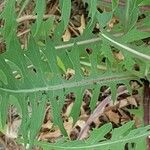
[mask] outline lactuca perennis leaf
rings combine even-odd
[[[150,5],[150,1],[148,0],[140,0],[143,1],[139,4],[142,5]]]
[[[90,0],[89,5],[90,10],[89,11],[89,15],[91,18],[91,24],[92,24],[97,11],[97,0]]]
[[[8,105],[9,100],[9,96],[5,93],[1,93],[2,99],[0,104],[1,116],[1,122],[3,130],[6,124],[8,112],[9,103]]]
[[[63,33],[67,27],[69,22],[71,11],[71,0],[59,0],[59,4],[61,11],[61,21],[56,27],[54,33],[54,37],[57,42],[60,42],[61,40],[61,36],[62,38]]]
[[[150,61],[150,56],[136,50],[140,49],[136,46],[135,45],[133,49],[131,46],[130,44],[130,46],[126,44],[121,41],[121,43],[119,39],[115,38],[109,34],[107,33],[102,33],[100,34],[103,39],[104,40],[105,40],[113,46],[124,51],[126,51],[130,53],[133,57],[137,57],[143,60],[147,60]]]
[[[65,66],[60,57],[57,56],[57,64],[64,73],[66,73],[66,69]]]
[[[67,136],[67,133],[64,127],[62,118],[61,117],[61,111],[59,106],[55,98],[55,92],[51,92],[50,94],[49,92],[49,96],[52,109],[53,118],[54,124],[55,122],[56,126],[57,124],[60,130],[64,136]]]
[[[43,20],[43,16],[45,11],[46,3],[46,1],[44,0],[36,0],[36,6],[35,10],[37,14],[37,21],[36,19],[37,25],[36,30],[34,35],[36,35],[38,33],[38,29],[39,30]]]
[[[39,31],[35,31],[37,30],[37,22],[34,23],[31,28],[31,31],[34,36],[35,32],[37,32],[36,38],[37,37],[41,38],[39,39],[44,39],[45,41],[45,38],[49,35],[50,35],[52,29],[54,24],[54,21],[55,17],[54,16],[50,16],[46,21],[42,21],[42,22],[38,30]],[[40,44],[44,46],[41,42],[39,45],[40,47]]]
[[[127,33],[121,37],[120,38],[122,42],[127,43],[128,43],[140,40],[150,37],[150,32],[145,32],[141,31],[136,28],[134,28]]]
[[[47,99],[47,96],[44,94],[40,95],[39,93],[37,94],[32,94],[32,96],[30,96],[31,100],[32,113],[30,123],[30,147],[32,147],[34,140],[36,137],[36,136],[40,129],[44,119],[45,113],[44,113],[45,111]]]
[[[2,81],[6,86],[8,84],[7,77],[3,71],[3,70],[0,69],[0,81]]]
[[[134,1],[126,0],[125,11],[125,31],[127,32],[131,29],[132,29],[135,24],[137,21],[139,12],[138,7],[136,1]]]
[[[102,26],[102,28],[106,26],[111,19],[112,17],[112,12],[105,12],[101,13],[97,12],[97,19],[100,25],[101,28]]]
[[[62,4],[61,11],[61,21],[63,22],[64,30],[66,28],[69,22],[71,11],[71,0],[62,0],[64,1],[60,0],[61,1],[63,2],[59,2]]]
[[[71,113],[71,115],[73,119],[73,123],[75,124],[80,114],[80,108],[82,103],[83,95],[82,97],[83,90],[79,88],[78,87],[75,91],[76,97]]]
[[[135,121],[130,121],[132,122],[129,122],[118,128],[115,128],[112,132],[112,140],[121,138],[129,133],[132,128],[133,128],[134,122]]]
[[[118,6],[119,2],[119,0],[112,0],[112,10],[115,11],[115,10]]]
[[[3,19],[5,23],[4,22],[3,33],[4,39],[5,39],[7,44],[8,44],[7,46],[10,44],[8,43],[7,43],[12,36],[10,36],[16,32],[16,21],[15,6],[15,2],[17,1],[13,0],[7,0],[5,4],[4,10],[2,14]]]
[[[91,144],[98,143],[100,141],[105,140],[104,136],[111,131],[112,127],[112,125],[113,124],[110,123],[106,124],[101,127],[97,129],[94,129],[91,133],[89,137],[86,141],[87,143]]]

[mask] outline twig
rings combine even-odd
[[[37,19],[37,15],[26,15],[21,17],[16,20],[17,22],[18,23],[23,22],[29,20],[33,20]],[[53,16],[56,17],[56,15],[46,14],[48,15],[45,15],[44,14],[43,19],[47,19]]]
[[[111,97],[110,95],[108,96],[101,102],[100,102],[94,111],[90,116],[89,118],[81,130],[79,134],[77,139],[80,140],[82,140],[83,139],[85,134],[86,134],[89,129],[90,125],[94,120],[100,116],[101,116],[104,111],[106,106],[111,102]],[[128,92],[126,89],[122,91],[123,87],[120,88],[122,89],[118,88],[118,92],[117,97],[125,93],[129,93]]]
[[[89,118],[81,130],[79,134],[77,139],[80,140],[82,140],[83,139],[85,134],[86,134],[89,129],[91,123],[103,113],[105,108],[111,101],[111,96],[107,96],[109,97],[106,97],[103,101],[99,103],[97,107],[94,111],[90,116]]]
[[[22,32],[17,34],[17,37],[19,37],[31,31],[29,30],[31,29],[28,29]]]

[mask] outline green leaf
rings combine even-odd
[[[75,91],[76,96],[74,104],[70,115],[72,116],[73,120],[73,124],[75,124],[78,119],[78,118],[80,114],[80,110],[82,102],[83,96],[82,95],[82,91],[80,88]]]
[[[42,21],[41,26],[40,25],[38,32],[37,30],[37,35],[35,35],[41,39],[44,39],[44,41],[47,37],[48,36],[51,34],[51,30],[53,29],[54,21],[55,17],[54,16],[50,16],[46,21]],[[31,30],[32,34],[33,36],[35,32],[36,32],[37,28],[37,22],[35,22],[32,26]]]
[[[62,2],[61,15],[61,19],[63,23],[64,30],[65,30],[69,22],[71,11],[71,0],[63,0]]]
[[[6,42],[8,45],[9,47],[9,39],[12,38],[12,33],[13,35],[16,31],[16,21],[15,6],[15,2],[17,1],[13,0],[7,0],[5,4],[4,10],[2,16],[5,23],[4,22],[3,32],[4,40],[5,38]]]
[[[97,19],[99,23],[102,28],[106,26],[109,21],[111,20],[112,16],[112,12],[105,12],[101,13],[97,13]]]
[[[97,11],[97,0],[93,0],[89,2],[90,7],[89,5],[90,10],[89,11],[89,15],[91,18],[91,24],[92,24]]]
[[[9,103],[8,104],[9,100],[9,96],[5,93],[1,93],[2,97],[1,104],[0,102],[1,106],[0,104],[1,116],[1,121],[2,127],[4,130],[4,126],[5,127],[8,115],[8,111]]]
[[[132,29],[136,22],[137,22],[139,11],[137,6],[136,1],[132,1],[128,0],[126,2],[126,3],[125,7],[126,5],[125,12],[125,31],[127,32]]]
[[[63,72],[66,73],[66,69],[64,64],[60,58],[60,57],[57,56],[57,64],[60,68],[60,70],[61,68]]]
[[[32,110],[32,114],[30,124],[30,142],[29,140],[30,147],[32,147],[34,140],[36,137],[36,136],[40,129],[44,119],[45,114],[44,111],[45,113],[46,104],[46,100],[47,96],[44,94],[42,94],[42,96],[38,95],[34,95],[29,97],[34,99],[31,99]]]
[[[128,45],[123,43],[123,42],[116,38],[114,40],[114,36],[113,38],[110,34],[102,33],[101,34],[102,38],[111,44],[111,45],[123,50],[123,51],[130,52],[128,53],[132,54],[133,57],[137,57],[141,59],[150,60],[150,56],[141,52],[136,51],[140,49],[139,48],[135,46],[133,47],[135,48],[130,48],[132,47]]]
[[[56,125],[58,125],[58,126],[60,130],[63,134],[65,136],[67,136],[67,133],[64,127],[62,118],[61,117],[61,109],[60,111],[59,107],[58,103],[57,103],[55,98],[51,98],[56,96],[54,96],[54,94],[53,92],[53,95],[49,94],[50,100],[50,101],[52,108],[53,120]]]
[[[127,135],[132,128],[134,124],[134,121],[131,121],[118,128],[115,128],[112,132],[112,140],[120,139],[121,138],[125,135]]]
[[[4,72],[0,69],[0,81],[2,81],[6,86],[8,83],[7,77]]]
[[[45,10],[46,3],[45,0],[36,0],[36,4],[35,11],[37,14],[37,20],[36,18],[37,25],[36,30],[34,34],[34,36],[37,34],[41,26],[43,19],[43,17]]]
[[[112,125],[113,124],[110,123],[106,124],[101,127],[97,129],[94,129],[91,133],[89,137],[86,141],[88,144],[94,144],[99,142],[100,141],[105,140],[104,136],[111,131],[112,127]]]
[[[115,10],[118,6],[119,2],[119,0],[112,0],[112,10],[115,11]]]
[[[133,28],[133,29],[128,32],[128,33],[124,35],[120,38],[123,42],[128,43],[136,41],[150,37],[150,32],[143,32],[135,28]]]

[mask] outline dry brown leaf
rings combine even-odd
[[[128,103],[137,107],[137,103],[135,99],[136,98],[129,96],[131,97],[127,97],[127,99]]]
[[[80,114],[80,120],[82,120],[86,122],[89,117],[90,116],[86,114],[82,114],[81,116]]]
[[[135,81],[131,81],[131,85],[132,89],[137,89],[141,86]]]
[[[68,122],[64,122],[64,127],[66,130],[69,136],[71,132],[73,127],[73,118],[71,116],[69,119],[68,117]]]
[[[65,75],[65,79],[68,80],[72,78],[75,74],[75,70],[74,70],[70,68],[68,68]]]
[[[95,128],[98,128],[100,123],[99,118],[97,118],[94,120]]]
[[[6,136],[10,138],[17,138],[18,136],[19,126],[20,128],[21,123],[21,119],[16,119],[18,120],[15,120],[11,123],[13,124],[8,125],[6,131]]]
[[[128,103],[127,99],[123,99],[119,101],[119,108],[122,108],[128,105]]]
[[[53,132],[49,131],[51,132],[42,133],[40,134],[39,139],[41,140],[54,139],[58,138],[62,135],[59,129],[58,128]],[[68,122],[64,122],[64,127],[66,130],[69,136],[69,134],[70,134],[72,130],[73,120],[74,119],[70,118],[69,117]]]
[[[74,135],[75,137],[76,135],[76,139],[79,134],[79,132],[83,129],[85,125],[85,121],[81,120],[78,120],[74,127],[73,131]],[[83,135],[84,139],[85,138],[88,136],[88,132],[85,132]],[[77,126],[80,127],[80,131],[76,129],[75,127]]]
[[[79,30],[80,34],[82,34],[85,28],[85,18],[83,14],[81,16],[81,26],[77,28]]]
[[[78,120],[75,125],[76,126],[80,126],[81,128],[85,125],[85,121],[83,120]]]
[[[65,114],[64,112],[64,116],[69,116],[71,112],[72,108],[74,104],[73,101],[67,108]]]
[[[119,117],[118,113],[116,113],[111,110],[110,110],[106,112],[105,113],[107,117],[108,117],[110,121],[115,123],[116,124],[120,123],[119,122],[120,116]]]
[[[125,123],[129,121],[130,120],[130,116],[126,114],[123,110],[119,109],[118,110],[121,116],[121,123]]]
[[[133,120],[135,120],[135,124],[137,128],[141,127],[143,121],[142,120],[142,119],[136,116],[135,117],[134,115]]]
[[[123,61],[124,59],[124,57],[121,51],[117,52],[113,52],[114,55],[116,59],[120,60],[118,61]]]
[[[42,128],[45,129],[51,129],[53,125],[53,123],[49,120],[44,124],[43,123]]]
[[[80,114],[83,115],[85,114],[85,111],[83,106],[87,105],[86,104],[83,100],[82,102],[82,106],[80,112],[81,110]]]
[[[62,37],[64,42],[66,42],[70,40],[71,36],[71,34],[69,30],[67,28],[63,36]]]
[[[109,29],[110,32],[111,30],[118,21],[119,20],[115,17],[114,17],[109,21],[108,25]]]
[[[46,140],[51,139],[55,139],[61,136],[61,133],[59,129],[57,129],[57,130],[53,132],[41,133],[39,137],[39,140]]]

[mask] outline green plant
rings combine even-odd
[[[112,10],[100,13],[96,7],[105,6],[106,2],[98,0],[84,1],[84,3],[88,3],[89,15],[89,20],[85,29],[82,35],[65,43],[61,42],[61,37],[68,25],[71,12],[71,0],[60,0],[59,3],[61,10],[60,24],[55,25],[55,16],[51,15],[44,15],[46,7],[46,1],[37,0],[34,12],[37,16],[29,16],[18,18],[29,3],[28,0],[25,1],[7,0],[4,8],[0,16],[0,18],[4,21],[4,25],[1,25],[0,32],[1,42],[6,43],[6,52],[0,55],[0,102],[1,122],[3,129],[6,123],[8,108],[12,97],[17,99],[17,106],[22,116],[22,123],[20,128],[20,132],[24,139],[25,144],[29,143],[31,145],[36,144],[48,149],[95,149],[123,149],[127,142],[129,147],[134,142],[136,149],[141,149],[145,148],[145,139],[149,133],[150,126],[148,126],[133,130],[131,130],[133,126],[133,122],[129,122],[118,129],[112,130],[111,124],[107,124],[91,133],[91,137],[84,141],[65,142],[65,140],[59,143],[53,145],[40,143],[41,142],[34,141],[43,121],[46,104],[50,103],[52,110],[54,123],[58,126],[64,136],[68,136],[64,128],[61,116],[61,111],[67,94],[73,92],[76,98],[71,113],[74,123],[77,121],[80,112],[75,110],[79,110],[82,102],[82,96],[85,89],[92,89],[93,95],[90,103],[90,107],[93,112],[99,95],[98,89],[102,86],[106,85],[111,88],[112,98],[114,101],[116,97],[117,84],[125,84],[130,92],[130,80],[139,80],[146,77],[150,81],[150,49],[143,41],[143,39],[150,37],[150,32],[144,32],[149,31],[150,19],[149,11],[140,12],[140,7],[146,3],[150,4],[147,0],[127,0],[124,6],[120,6],[116,0],[112,0],[112,5],[107,7]],[[29,24],[30,33],[27,39],[27,46],[23,48],[16,33],[18,27],[21,22],[28,19],[36,19],[35,23]],[[61,75],[66,73],[66,68],[71,68],[75,70],[75,75],[68,81]],[[108,24],[114,15],[119,18],[119,23],[113,27],[108,33]],[[114,52],[119,52],[120,50],[125,59],[120,60],[114,57]],[[97,22],[99,26],[100,31],[97,35],[92,32]],[[111,140],[105,141],[104,136],[111,131],[112,135]],[[89,74],[85,75],[81,68],[88,67]],[[16,3],[23,7],[16,14]],[[142,14],[146,16],[138,22],[138,17]],[[31,117],[28,112],[29,103],[32,110]],[[121,143],[121,147],[117,147],[117,143]],[[86,51],[90,48],[91,52]],[[137,65],[138,69],[134,66]]]

